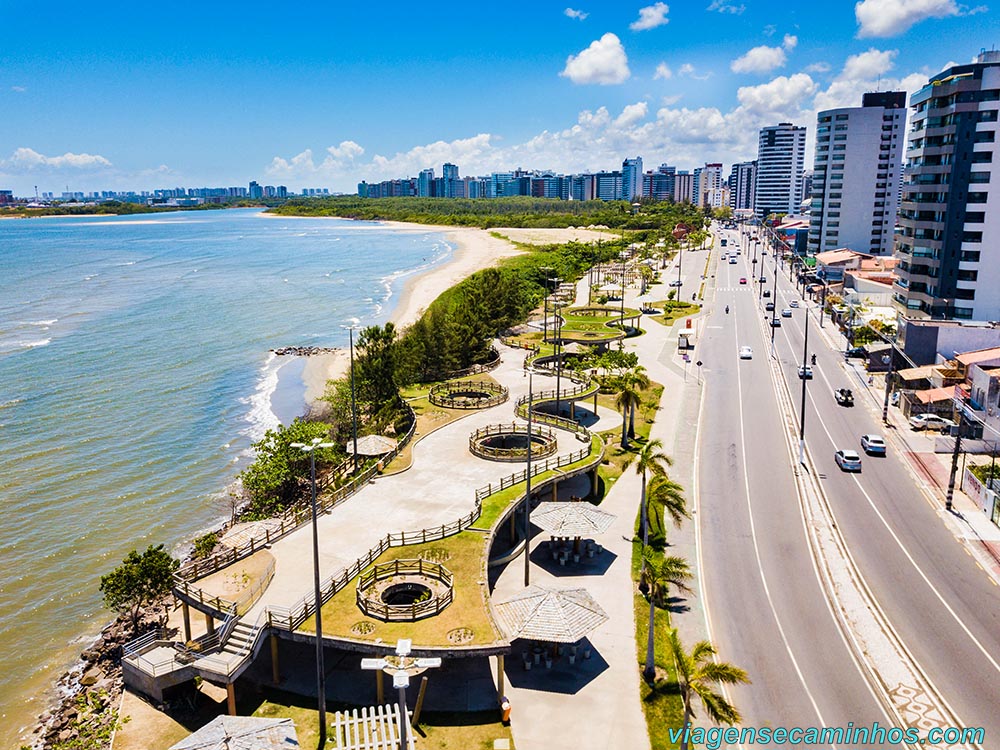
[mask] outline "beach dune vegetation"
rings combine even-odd
[[[173,582],[173,574],[179,566],[179,561],[166,552],[162,544],[157,546],[151,545],[140,555],[134,548],[112,572],[101,577],[100,586],[105,607],[128,617],[134,630],[138,630],[139,622],[143,612],[170,592]]]

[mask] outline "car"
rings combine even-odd
[[[798,377],[804,380],[813,379],[813,374],[811,366],[799,366],[798,371]]]
[[[759,283],[764,284],[768,281],[767,280],[766,276],[761,275],[759,279]]]
[[[845,358],[859,358],[866,359],[868,356],[868,354],[864,347],[851,347],[845,351]]]
[[[741,346],[739,350],[739,359],[752,359],[753,355],[752,347],[748,346]]]
[[[743,285],[747,284],[747,278],[745,277],[740,277],[739,282],[739,284]]]
[[[775,303],[770,301],[765,304],[765,310],[768,311],[773,311],[775,308]]]
[[[886,455],[886,445],[884,440],[880,435],[874,434],[863,434],[860,440],[863,450],[870,455]]]
[[[776,317],[770,321],[770,325],[774,328],[781,327],[781,319]]]
[[[923,430],[928,429],[941,432],[943,434],[949,433],[952,427],[956,426],[956,422],[950,419],[934,414],[921,414],[909,418],[909,424],[913,430]]]
[[[834,390],[835,401],[842,406],[854,406],[854,398],[851,389],[843,388],[839,388]]]
[[[766,257],[767,255],[767,251],[762,249],[761,254],[762,257]]]
[[[860,472],[862,467],[860,455],[855,451],[851,450],[842,449],[835,452],[835,460],[838,466],[845,472],[850,471]]]
[[[792,310],[788,308],[785,308],[781,310],[781,316],[784,318],[791,318],[792,316]]]
[[[682,281],[678,279],[670,282],[669,285],[671,287],[678,287],[682,286]]]
[[[771,297],[771,293],[770,290],[764,290],[763,293],[763,297],[765,298],[769,298]]]
[[[737,260],[735,256],[731,256],[729,259],[729,264],[737,264]]]
[[[798,308],[799,304],[798,300],[791,300],[788,305],[792,308]]]

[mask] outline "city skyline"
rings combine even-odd
[[[605,169],[629,155],[642,154],[647,166],[667,162],[689,170],[708,161],[729,164],[755,158],[758,127],[788,121],[810,129],[806,162],[811,165],[816,111],[857,104],[869,90],[914,90],[952,62],[965,63],[992,40],[993,13],[984,6],[961,6],[952,1],[839,3],[819,10],[754,3],[716,2],[696,5],[640,2],[624,6],[546,3],[526,11],[453,5],[417,10],[393,3],[383,5],[386,21],[377,25],[358,8],[287,10],[279,17],[254,13],[253,5],[237,16],[206,8],[197,21],[132,7],[125,17],[110,5],[79,14],[58,3],[44,25],[28,17],[11,18],[0,31],[0,107],[6,120],[0,155],[0,186],[21,194],[109,189],[153,189],[168,185],[277,184],[322,186],[350,194],[360,180],[386,179],[452,161],[470,175],[525,167],[568,173]]]

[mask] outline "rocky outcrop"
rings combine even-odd
[[[339,350],[335,348],[308,346],[288,346],[269,350],[274,354],[280,356],[307,356],[334,353]]]

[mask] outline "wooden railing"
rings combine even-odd
[[[365,615],[385,621],[416,621],[439,613],[453,601],[453,576],[443,565],[418,558],[414,560],[395,560],[387,563],[375,564],[360,576],[357,583],[356,604]],[[447,589],[438,597],[433,591],[428,599],[405,605],[397,605],[387,604],[367,595],[366,591],[375,583],[390,578],[407,575],[420,576],[440,581]]]
[[[527,455],[527,446],[514,448],[484,446],[483,441],[490,437],[504,435],[528,435],[528,425],[513,422],[509,424],[489,425],[479,428],[469,436],[469,449],[474,455],[491,460],[502,461],[523,461]],[[543,427],[537,426],[531,430],[533,457],[542,458],[550,456],[556,452],[558,447],[555,433]]]
[[[272,558],[262,575],[235,601],[216,596],[207,595],[202,589],[184,580],[174,580],[174,593],[180,598],[193,604],[197,602],[201,606],[202,612],[209,608],[214,613],[224,616],[231,612],[235,612],[237,616],[241,616],[251,609],[266,589],[273,577],[275,568],[275,562]]]
[[[450,381],[433,386],[427,396],[431,403],[438,406],[461,409],[482,409],[494,406],[506,401],[509,396],[509,389],[501,384],[487,381]],[[453,395],[468,392],[490,394],[485,397],[473,399],[456,399]]]

